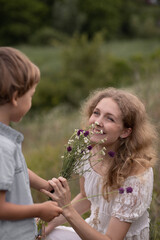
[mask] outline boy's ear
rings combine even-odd
[[[126,138],[131,134],[132,130],[132,128],[125,128],[123,132],[120,136],[120,138]]]
[[[15,106],[19,105],[18,104],[17,102],[18,96],[18,91],[15,91],[13,94],[11,103]]]

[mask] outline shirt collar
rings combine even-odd
[[[1,122],[0,123],[0,134],[10,139],[14,142],[20,143],[22,142],[24,138],[23,134],[22,134],[9,126],[6,125]]]

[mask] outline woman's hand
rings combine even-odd
[[[71,198],[71,194],[70,189],[68,183],[66,179],[62,177],[57,178],[59,179],[55,178],[51,178],[53,179],[48,181],[51,186],[53,187],[54,191],[54,193],[53,194],[49,192],[44,189],[41,190],[41,192],[42,192],[51,198],[52,200],[57,202],[60,207],[63,207],[67,205],[70,205]]]

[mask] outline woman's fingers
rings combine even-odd
[[[43,189],[40,191],[42,192],[52,199],[53,200],[57,202],[60,207],[66,206],[65,205],[70,203],[71,197],[70,189],[68,183],[66,179],[62,177],[57,178],[59,179],[54,178],[51,180],[49,180],[49,184],[54,188],[54,193],[49,192]]]
[[[46,191],[48,190],[42,189],[40,191],[49,197],[54,201],[56,201],[56,199],[55,195],[54,195],[50,192]]]
[[[48,181],[51,186],[53,187],[54,191],[58,193],[59,192],[62,190],[62,185],[60,181],[56,178],[51,178],[53,179]]]
[[[52,178],[52,180],[48,180],[49,184],[51,185],[54,190],[54,192],[50,192],[44,189],[41,190],[41,192],[42,192],[49,197],[52,197],[50,198],[56,201],[58,200],[58,198],[62,196],[66,190],[65,188],[67,187],[69,188],[67,181],[65,178],[60,177],[59,179],[56,178]]]
[[[68,183],[66,179],[62,177],[59,177],[58,179],[61,183],[63,187],[67,190],[69,189],[69,187]]]

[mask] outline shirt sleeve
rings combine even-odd
[[[129,222],[133,222],[143,215],[144,213],[149,207],[151,203],[152,198],[153,184],[153,172],[151,168],[150,169],[146,171],[143,175],[139,176],[129,177],[124,184],[124,190],[128,187],[132,187],[133,190],[132,193],[127,193],[126,191],[122,194],[118,194],[115,199],[113,203],[111,215],[117,218],[121,221]]]
[[[0,151],[0,190],[4,190],[8,191],[10,190],[12,185],[15,172],[15,168],[14,153],[14,145],[7,142],[1,142]]]

